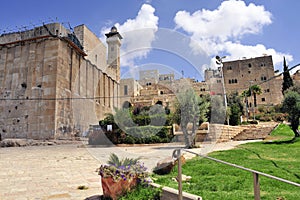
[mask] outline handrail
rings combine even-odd
[[[260,175],[286,183],[292,185],[299,187],[300,187],[300,184],[281,178],[268,174],[258,171],[254,170],[241,166],[224,161],[215,158],[200,154],[194,152],[186,149],[177,149],[173,151],[173,159],[177,159],[178,161],[178,180],[179,200],[182,200],[182,190],[182,182],[181,175],[182,177],[181,170],[182,172],[181,165],[181,158],[180,160],[181,155],[181,151],[184,151],[198,156],[203,158],[207,158],[207,159],[233,167],[246,171],[253,173],[254,187],[254,199],[256,200],[260,200],[260,194],[259,175]]]

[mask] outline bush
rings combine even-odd
[[[138,185],[135,189],[129,192],[124,196],[119,199],[122,200],[150,200],[148,199],[155,200],[159,200],[162,192],[162,189],[160,188],[154,188],[150,186],[146,186]]]
[[[133,116],[133,119],[134,123],[140,126],[145,126],[149,125],[151,121],[149,116],[147,115],[135,115],[137,116]]]
[[[284,113],[275,113],[272,115],[272,119],[277,122],[280,122],[287,121],[288,114]]]
[[[261,116],[259,120],[263,122],[267,122],[272,121],[272,119],[271,115],[265,115]]]
[[[162,126],[159,127],[155,126],[142,126],[138,127],[131,127],[126,129],[126,134],[125,138],[121,141],[121,143],[132,144],[140,144],[147,143],[145,144],[156,143],[163,143],[170,142],[173,137],[173,134],[171,133],[172,127],[168,127]]]
[[[254,121],[249,121],[249,124],[258,124],[258,121],[256,120],[252,120]]]

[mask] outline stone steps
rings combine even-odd
[[[275,129],[278,124],[279,123],[262,123],[264,124],[260,124],[251,126],[247,129],[246,129],[234,137],[233,136],[233,140],[251,140],[260,139],[264,139]]]
[[[217,142],[217,143],[221,142],[225,142],[233,140],[248,140],[263,139],[267,137],[277,125],[279,123],[272,122],[268,122],[266,123],[262,123],[255,125],[230,126],[226,125],[218,124],[210,124],[208,128],[208,130],[197,130],[196,142]],[[184,142],[184,137],[181,131],[175,133],[174,142]]]

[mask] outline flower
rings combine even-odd
[[[97,169],[98,173],[102,178],[111,177],[112,177],[115,182],[117,182],[121,180],[129,180],[129,181],[135,178],[136,178],[137,182],[143,184],[148,184],[150,179],[149,174],[149,172],[147,172],[147,168],[143,165],[145,164],[139,161],[139,158],[135,159],[131,159],[127,158],[120,160],[115,154],[111,154],[108,164],[104,165],[102,165]]]

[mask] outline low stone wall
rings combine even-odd
[[[168,187],[164,186],[163,188],[161,185],[155,183],[151,183],[151,184],[153,187],[162,188],[162,195],[160,199],[163,200],[173,200],[178,199],[178,190]],[[183,200],[202,200],[202,197],[195,195],[189,193],[183,192]]]

